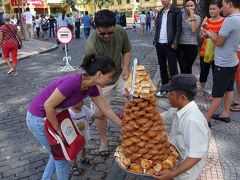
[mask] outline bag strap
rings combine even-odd
[[[4,25],[7,27],[7,28],[12,34],[16,39],[17,40],[20,45],[21,43],[19,39],[16,34],[12,31],[10,27],[9,28],[7,24]]]

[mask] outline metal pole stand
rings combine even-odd
[[[69,62],[71,59],[71,58],[72,57],[68,56],[67,51],[67,46],[65,43],[65,55],[67,56],[63,57],[63,61],[66,61],[66,63],[64,67],[61,67],[57,69],[59,72],[67,72],[79,70],[77,69],[79,68],[71,66]]]

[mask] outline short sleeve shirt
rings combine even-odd
[[[26,24],[32,24],[32,18],[33,14],[29,11],[27,11],[23,13],[25,17],[26,20]]]
[[[225,19],[219,32],[219,35],[224,36],[226,39],[225,43],[221,46],[216,46],[214,54],[215,61],[215,65],[223,67],[233,67],[237,65],[239,61],[238,62],[237,54],[238,46],[240,43],[240,14],[238,13],[234,14],[232,14],[225,18]]]
[[[87,125],[83,131],[85,137],[87,141],[90,140],[91,136],[90,137],[90,132],[89,123],[93,115],[93,113],[87,106],[83,105],[83,106],[80,113],[78,113],[74,112],[71,108],[69,108],[69,112],[71,116],[72,119],[78,122],[86,122],[86,126]]]
[[[184,12],[182,15],[182,30],[180,38],[180,40],[179,44],[183,44],[198,45],[197,38],[197,36],[198,32],[196,31],[197,32],[192,32],[192,22],[189,18],[187,19],[186,20],[186,16]],[[200,25],[201,20],[200,16],[196,15],[195,16],[197,27],[201,26]]]
[[[91,54],[106,56],[110,58],[114,61],[116,68],[116,70],[111,84],[115,84],[121,74],[122,70],[122,62],[121,58],[122,54],[129,52],[131,50],[131,46],[127,33],[121,26],[117,25],[116,24],[115,31],[111,40],[107,41],[102,40],[98,35],[96,31],[93,32],[88,38],[86,47],[85,52],[86,55]]]
[[[55,108],[68,108],[72,106],[77,104],[85,98],[85,97],[90,96],[96,97],[100,94],[98,89],[97,86],[93,86],[89,88],[84,94],[81,90],[82,76],[82,74],[77,73],[73,73],[68,75],[60,77],[52,82],[40,91],[30,104],[28,110],[34,115],[40,117],[46,117],[46,113],[44,108],[44,104],[54,91],[56,89],[58,89],[63,95],[63,96],[67,98],[60,104]]]
[[[202,158],[202,160],[189,170],[187,174],[189,174],[191,179],[197,179],[203,168],[206,159],[208,154],[208,150],[210,138],[210,131],[208,127],[207,122],[204,116],[194,101],[192,101],[185,106],[179,110],[176,108],[170,108],[167,112],[161,113],[162,116],[165,123],[166,129],[169,129],[169,139],[171,143],[175,146],[180,154],[180,163],[188,157],[197,158]]]

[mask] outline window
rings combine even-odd
[[[136,0],[136,2],[139,2],[139,0]]]
[[[129,4],[130,4],[130,0],[126,0],[126,3]]]
[[[112,0],[112,5],[114,5],[114,0]]]
[[[122,4],[122,0],[117,0],[118,2],[118,4]]]

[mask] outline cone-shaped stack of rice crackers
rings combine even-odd
[[[144,66],[139,65],[137,69],[135,86],[134,91],[134,97],[131,101],[126,97],[125,102],[123,118],[122,122],[121,139],[121,145],[117,149],[115,155],[117,162],[124,168],[132,172],[140,174],[146,174],[150,175],[157,174],[163,170],[168,170],[174,167],[177,163],[179,155],[175,148],[169,144],[163,121],[157,109],[158,100],[154,96],[156,89],[151,80]],[[126,94],[128,95],[131,89],[131,84],[132,78],[130,74],[130,77],[126,83]]]

